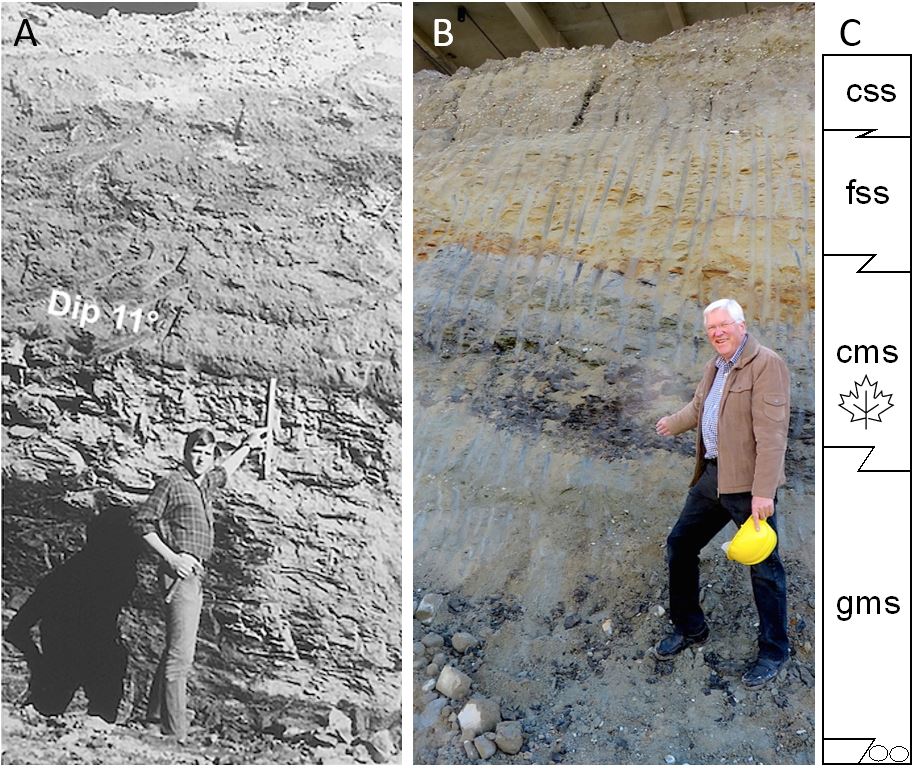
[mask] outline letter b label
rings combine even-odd
[[[453,41],[453,36],[451,32],[451,22],[447,19],[434,19],[435,29],[435,38],[434,45],[437,47],[446,47],[451,45]]]

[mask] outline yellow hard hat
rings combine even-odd
[[[722,546],[727,555],[728,559],[747,565],[754,565],[762,562],[771,554],[777,543],[777,534],[765,520],[759,520],[760,530],[756,531],[752,515],[739,529],[733,539]]]

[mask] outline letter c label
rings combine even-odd
[[[842,42],[849,46],[855,46],[860,44],[860,40],[854,41],[850,41],[846,36],[846,27],[853,23],[860,26],[861,22],[856,19],[849,19],[844,21],[840,30],[840,35]]]

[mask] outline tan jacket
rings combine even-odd
[[[776,353],[760,344],[750,335],[738,362],[725,380],[718,418],[718,493],[752,492],[755,496],[774,498],[777,488],[785,482],[784,469],[790,406],[789,373],[786,365]],[[703,471],[705,450],[702,437],[702,411],[716,374],[714,359],[709,362],[692,400],[687,406],[668,417],[668,426],[674,435],[697,427],[696,454],[696,468],[690,487],[698,481]]]

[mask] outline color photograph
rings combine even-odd
[[[420,764],[811,764],[815,756],[815,374],[815,77],[813,5],[782,3],[470,3],[464,6],[417,2],[414,7],[413,146],[413,762]]]

